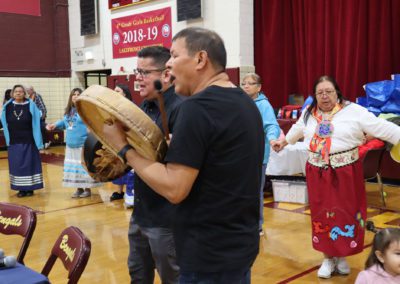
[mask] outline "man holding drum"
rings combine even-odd
[[[258,253],[259,245],[258,223],[259,219],[259,195],[264,144],[264,137],[261,118],[255,104],[242,90],[231,83],[225,71],[227,55],[223,41],[215,32],[201,28],[186,28],[174,36],[171,51],[171,58],[166,65],[175,79],[175,92],[190,97],[180,105],[171,142],[165,158],[166,165],[145,159],[127,144],[126,136],[120,123],[104,125],[103,130],[110,143],[117,149],[122,149],[119,154],[151,188],[174,204],[178,204],[174,225],[174,233],[180,274],[179,283],[250,283],[250,269]]]

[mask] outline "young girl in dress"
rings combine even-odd
[[[373,246],[365,266],[365,270],[360,272],[356,280],[355,284],[367,284],[371,283],[377,284],[382,283],[389,284],[400,283],[400,228],[389,228],[378,231],[376,234],[373,241]]]
[[[74,88],[70,94],[68,102],[63,119],[58,121],[54,124],[49,124],[46,126],[47,130],[54,130],[55,128],[63,130],[66,129],[66,148],[64,166],[63,187],[72,187],[78,189],[72,194],[72,198],[82,198],[91,196],[91,188],[101,186],[102,184],[95,181],[90,177],[81,164],[81,154],[83,146],[87,137],[87,128],[77,112],[75,107],[75,103],[78,97],[83,91],[79,88]]]

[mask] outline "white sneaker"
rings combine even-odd
[[[83,198],[90,197],[91,195],[91,190],[89,189],[85,189],[85,191],[80,194],[79,197],[79,198]]]
[[[336,268],[337,272],[342,275],[346,275],[350,274],[350,268],[345,258],[343,257],[339,257],[338,259],[337,257]]]
[[[73,198],[79,198],[80,194],[81,194],[85,191],[81,188],[79,188],[70,196]]]
[[[335,262],[334,258],[325,258],[323,261],[321,266],[318,271],[318,277],[327,279],[331,277],[332,274],[335,270]]]
[[[124,197],[124,201],[126,208],[133,208],[134,204],[134,196],[133,194],[129,194],[128,189],[125,193]]]

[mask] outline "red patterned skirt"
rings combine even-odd
[[[312,241],[314,249],[322,252],[332,257],[342,257],[359,253],[363,250],[364,240],[364,228],[366,217],[366,196],[362,162],[358,159],[358,153],[355,161],[337,168],[327,167],[320,167],[307,161],[306,170],[307,184],[311,214],[312,228]]]

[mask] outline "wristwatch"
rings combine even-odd
[[[127,151],[131,150],[129,149],[134,149],[131,145],[127,144],[116,154],[121,158],[122,158],[123,161],[126,165],[127,161],[126,156]]]

